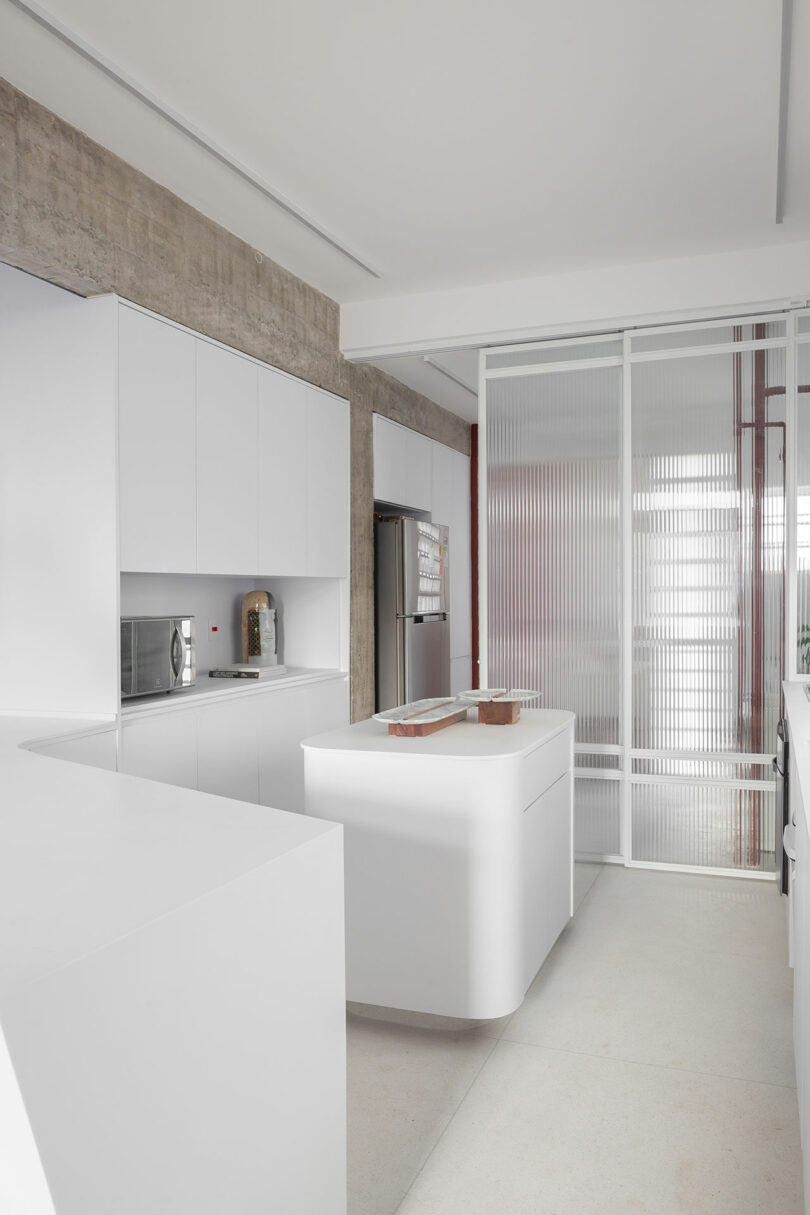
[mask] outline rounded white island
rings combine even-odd
[[[524,710],[519,723],[505,726],[481,726],[472,717],[422,739],[389,736],[386,725],[373,719],[304,740],[306,814],[344,824],[347,974],[347,1000],[359,1003],[474,1020],[495,1019],[515,1010],[573,911],[573,713],[554,710]]]

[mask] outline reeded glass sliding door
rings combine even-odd
[[[486,510],[486,677],[490,686],[516,685],[540,688],[546,706],[571,708],[577,714],[576,845],[579,856],[623,856],[631,862],[768,873],[774,866],[774,794],[770,767],[785,659],[784,602],[786,390],[786,325],[780,316],[767,321],[640,331],[626,337],[512,348],[488,353],[482,391],[485,418]]]
[[[542,689],[540,706],[567,707],[577,712],[575,806],[576,849],[579,855],[620,854],[621,675],[622,671],[620,545],[622,367],[620,339],[594,345],[554,348],[555,364],[543,365],[544,347],[500,356],[513,364],[487,385],[488,560],[489,684]],[[542,365],[542,374],[517,374],[521,357],[526,365]],[[599,362],[565,366],[564,359],[579,359],[583,350]]]

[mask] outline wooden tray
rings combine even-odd
[[[388,734],[393,736],[410,737],[423,737],[434,733],[467,718],[467,708],[465,707],[455,712],[441,718],[430,720],[420,720],[417,714],[414,719],[395,722],[390,722],[388,726]]]
[[[424,737],[458,722],[466,718],[469,706],[455,698],[435,698],[414,702],[375,714],[374,719],[387,724],[389,735],[404,737]]]

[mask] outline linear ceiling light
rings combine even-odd
[[[781,51],[780,72],[779,110],[777,164],[776,199],[776,211],[775,220],[777,224],[781,224],[784,218],[788,112],[793,14],[793,0],[782,0]]]
[[[44,7],[32,0],[8,0],[14,5],[158,114],[277,206],[369,275],[381,279],[382,273],[362,256],[357,253],[230,154],[191,122],[141,85],[120,67],[79,36]]]
[[[433,357],[425,355],[422,360],[444,376],[469,393],[477,399],[478,395],[477,391],[473,389],[461,378],[447,369]]]

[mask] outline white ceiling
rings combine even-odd
[[[789,117],[785,223],[774,224],[781,10],[778,0],[614,0],[562,5],[533,0],[505,0],[495,8],[482,0],[365,0],[231,1],[227,6],[208,0],[143,0],[126,6],[103,0],[47,0],[49,14],[380,272],[376,279],[298,222],[21,10],[14,0],[0,0],[0,74],[340,303],[516,279],[547,273],[801,240],[810,236],[810,75],[797,69],[810,60],[810,5],[796,3]],[[399,365],[402,377],[442,379],[414,358]],[[474,399],[453,385],[459,413]]]

